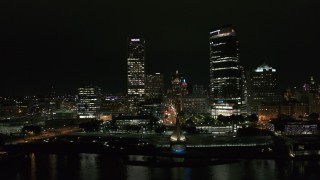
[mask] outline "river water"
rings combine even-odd
[[[1,175],[0,179],[7,180],[84,180],[107,180],[112,179],[119,180],[123,179],[134,180],[149,180],[153,179],[157,180],[189,180],[193,179],[200,180],[214,179],[221,180],[273,180],[293,179],[314,180],[320,180],[320,161],[297,161],[279,160],[243,159],[238,162],[210,166],[186,168],[188,167],[176,167],[172,168],[168,167],[151,167],[127,165],[117,158],[99,154],[31,154],[23,158],[16,159],[5,163],[1,163],[0,168]]]

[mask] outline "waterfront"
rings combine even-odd
[[[209,134],[200,134],[186,135],[187,141],[182,143],[186,148],[185,152],[175,152],[170,148],[174,143],[170,141],[169,135],[161,134],[135,134],[121,133],[117,134],[99,133],[88,133],[77,131],[68,133],[52,137],[35,138],[38,136],[19,141],[7,142],[3,148],[3,158],[0,162],[0,167],[2,175],[0,179],[11,180],[40,180],[45,179],[54,180],[69,179],[67,180],[131,179],[205,179],[262,179],[320,179],[319,136],[299,136],[289,137],[265,135],[252,137],[233,134],[217,136]]]
[[[117,179],[137,179],[141,180],[148,179],[181,179],[185,180],[192,179],[230,179],[234,180],[243,179],[254,179],[258,180],[271,179],[275,180],[292,179],[320,179],[320,161],[275,160],[257,159],[240,159],[239,161],[224,164],[196,167],[188,168],[190,167],[153,167],[128,165],[118,157],[101,154],[87,154],[83,153],[77,154],[74,153],[64,154],[32,153],[24,157],[12,160],[6,163],[1,163],[1,178],[8,180],[59,180],[66,179],[70,180],[74,179],[81,180]]]

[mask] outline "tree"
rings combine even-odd
[[[5,140],[9,138],[5,135],[1,133],[0,134],[0,146],[3,146],[5,144]]]
[[[196,127],[194,126],[186,126],[185,128],[187,133],[190,134],[194,134],[198,131],[196,131]]]
[[[92,121],[80,123],[79,125],[79,129],[80,128],[84,129],[84,131],[89,132],[98,130],[102,122],[103,121],[93,120]]]
[[[213,124],[213,118],[212,118],[208,115],[206,116],[205,116],[203,120],[205,125],[209,125]]]
[[[235,115],[233,121],[235,123],[243,123],[244,122],[244,118],[243,115]]]
[[[193,118],[189,118],[189,119],[185,121],[185,124],[188,126],[194,126],[195,124],[193,120],[191,119]]]
[[[218,114],[217,120],[221,122],[223,122],[225,118],[224,116],[220,114],[219,116]]]
[[[268,130],[264,130],[251,127],[246,127],[248,128],[241,128],[237,130],[237,135],[242,136],[250,136],[248,137],[257,136],[273,136],[273,133],[272,132]]]
[[[250,115],[245,118],[247,120],[245,121],[253,122],[257,122],[258,120],[258,116],[256,114],[252,114]]]
[[[310,114],[309,113],[308,120],[313,121],[317,121],[319,118],[319,113],[314,113],[314,112]]]
[[[159,133],[163,133],[166,129],[166,126],[162,125],[157,126],[155,128],[155,132],[161,134]]]
[[[39,126],[31,125],[25,125],[27,126],[23,126],[22,131],[22,132],[27,133],[29,132],[30,134],[30,132],[36,134],[40,134],[42,130],[43,129]]]
[[[293,118],[285,114],[279,114],[277,118],[279,119],[277,120],[281,120]]]

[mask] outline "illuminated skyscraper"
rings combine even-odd
[[[95,119],[99,118],[100,109],[101,105],[101,91],[100,87],[98,87],[90,85],[91,86],[86,86],[78,89],[78,112],[79,118],[90,118]]]
[[[278,86],[276,73],[276,69],[275,69],[271,67],[266,64],[262,64],[262,65],[252,71],[249,71],[247,75],[248,77],[248,113],[251,114],[258,114],[258,109],[262,104],[265,105],[279,105],[280,101],[281,101]]]
[[[222,115],[227,116],[240,113],[240,107],[242,103],[242,91],[241,68],[239,64],[239,46],[238,41],[235,30],[232,27],[228,26],[226,27],[220,28],[210,32],[209,42],[210,50],[210,99],[212,107],[212,115],[215,117],[221,114]]]
[[[160,99],[163,97],[164,89],[164,78],[162,74],[158,73],[153,73],[155,74],[148,74],[146,77],[146,84],[145,88],[146,94],[146,98],[151,99]]]
[[[127,65],[127,71],[128,79],[127,86],[128,90],[128,94],[129,110],[134,113],[136,113],[139,104],[144,101],[145,97],[145,77],[146,79],[145,72],[145,40],[140,38],[130,38],[128,44]]]

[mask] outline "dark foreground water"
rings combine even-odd
[[[289,179],[320,180],[320,161],[297,161],[263,160],[241,160],[235,163],[202,167],[190,168],[177,167],[173,168],[154,168],[150,167],[126,165],[120,161],[115,157],[111,157],[106,155],[90,154],[30,154],[28,157],[14,160],[5,163],[1,163],[0,168],[0,179],[7,180],[15,179],[16,180],[22,180],[26,179],[31,180],[94,180],[125,179],[132,180],[157,179],[161,180],[180,179],[187,180],[191,179],[202,180],[210,179],[227,180],[237,180],[241,179],[246,180],[264,180],[268,179],[277,180]]]

